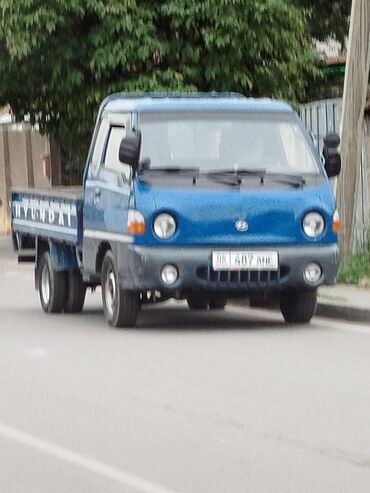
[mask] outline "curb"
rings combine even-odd
[[[318,302],[316,313],[316,316],[328,318],[339,319],[348,321],[359,322],[365,322],[370,323],[370,309],[359,307],[355,307],[346,305],[342,305],[322,303]]]
[[[343,305],[323,303],[318,300],[315,316],[319,317],[335,319],[356,322],[361,322],[370,323],[370,309],[359,307],[355,307],[347,305]],[[230,300],[230,304],[232,304],[246,308],[250,308],[248,302],[243,299],[239,299],[235,298],[237,299]],[[269,309],[267,310],[279,311],[279,308],[275,306],[269,306],[262,309]]]

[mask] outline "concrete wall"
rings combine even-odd
[[[4,147],[3,140],[3,133],[1,127],[0,128],[0,197],[3,201],[3,203],[6,196],[6,191],[5,174],[4,153],[2,152]]]
[[[52,181],[50,148],[49,139],[45,136],[43,136],[27,122],[17,123],[0,123],[0,209],[0,215],[4,216],[4,212],[8,212],[8,205],[10,194],[11,187],[31,187],[50,188]]]

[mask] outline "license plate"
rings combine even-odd
[[[278,255],[276,251],[216,251],[212,253],[212,266],[214,270],[265,270],[276,271],[278,268]]]

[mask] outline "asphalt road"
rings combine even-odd
[[[230,307],[223,313],[192,313],[181,303],[143,310],[137,329],[117,330],[109,328],[104,321],[99,292],[88,296],[84,314],[47,316],[41,310],[37,296],[33,289],[32,266],[17,265],[2,241],[0,245],[0,493],[141,493],[366,492],[370,491],[370,326],[316,319],[307,327],[287,327],[278,313]]]

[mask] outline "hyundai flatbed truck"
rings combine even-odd
[[[35,261],[35,283],[44,312],[76,313],[83,309],[86,289],[101,286],[104,311],[107,322],[114,327],[135,327],[142,304],[173,299],[186,299],[190,310],[223,309],[229,298],[236,296],[249,298],[252,304],[278,302],[287,323],[307,323],[315,313],[318,286],[335,283],[339,261],[338,241],[339,219],[329,179],[340,172],[340,157],[337,151],[339,140],[335,135],[327,136],[322,157],[295,112],[287,103],[265,99],[249,99],[239,95],[210,93],[186,95],[162,94],[115,94],[107,98],[100,107],[88,155],[81,188],[17,189],[12,190],[12,225],[14,246],[21,261]]]

